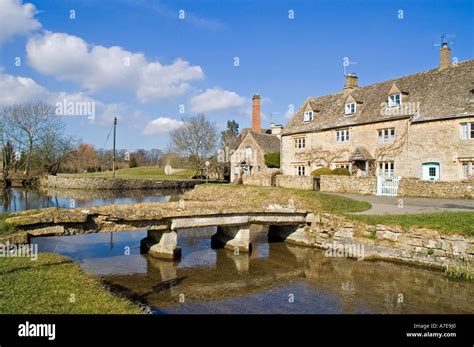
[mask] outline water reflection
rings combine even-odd
[[[164,261],[139,254],[139,240],[146,236],[145,232],[128,232],[114,233],[112,241],[107,233],[64,237],[34,238],[42,251],[54,251],[69,256],[78,262],[83,269],[99,276],[106,283],[116,290],[152,307],[155,313],[474,313],[474,284],[452,281],[431,270],[379,261],[358,261],[341,258],[326,258],[324,253],[315,249],[294,246],[283,243],[268,243],[265,232],[254,232],[253,255],[235,255],[230,251],[222,249],[211,249],[210,236],[215,232],[215,228],[202,228],[183,231],[178,234],[183,258],[179,261]]]
[[[91,191],[81,190],[48,189],[47,191],[31,190],[19,188],[7,188],[1,190],[2,203],[1,212],[13,212],[25,210],[52,207],[66,208],[105,205],[112,204],[125,204],[136,203],[157,202],[178,201],[183,192],[182,190],[174,190],[162,189],[158,190],[152,189],[142,190],[138,189],[124,190],[95,190]]]

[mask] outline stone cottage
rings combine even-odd
[[[343,91],[329,95],[308,98],[282,131],[281,144],[281,170],[284,175],[309,175],[311,171],[320,167],[347,167],[354,176],[397,176],[418,178],[428,180],[458,181],[474,177],[474,60],[451,64],[450,49],[445,42],[440,49],[440,63],[439,68],[362,87],[358,87],[358,77],[354,74],[347,74]]]
[[[272,124],[270,129],[262,129],[260,118],[260,95],[255,94],[252,99],[253,103],[252,108],[252,129],[243,129],[242,139],[237,148],[232,154],[230,158],[231,166],[231,182],[235,181],[242,175],[253,175],[270,173],[278,170],[268,168],[265,163],[264,155],[268,153],[280,152],[280,139],[282,126]]]

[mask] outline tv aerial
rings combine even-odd
[[[432,43],[432,47],[436,47],[449,46],[453,46],[455,45],[455,41],[456,35],[452,34],[443,34],[440,36],[440,40],[439,43],[438,43],[434,41]]]

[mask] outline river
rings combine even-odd
[[[152,189],[142,190],[138,189],[122,190],[98,190],[92,191],[69,189],[52,189],[50,188],[46,191],[33,190],[18,188],[1,189],[1,205],[0,212],[14,212],[26,210],[50,207],[68,208],[94,206],[116,204],[129,204],[136,203],[157,202],[178,201],[183,192],[179,190],[166,190]]]
[[[439,271],[381,261],[360,261],[344,258],[329,258],[320,250],[281,243],[268,243],[266,230],[253,231],[253,252],[249,255],[244,254],[236,255],[230,250],[211,248],[210,238],[216,228],[197,228],[178,231],[178,243],[182,249],[182,258],[178,261],[159,260],[149,256],[140,254],[140,240],[146,236],[146,231],[104,233],[56,237],[35,237],[31,242],[38,244],[40,252],[55,252],[69,257],[78,263],[83,270],[98,277],[113,290],[150,307],[155,314],[191,313],[297,313],[301,314],[378,313],[474,313],[474,284],[456,281],[443,277]],[[115,203],[160,202],[179,199],[181,191],[135,191],[115,192],[51,191],[44,193],[12,189],[9,194],[11,200],[3,200],[3,211],[9,211],[52,206],[69,207],[72,200],[77,207]]]
[[[181,230],[178,237],[178,243],[182,248],[182,259],[178,261],[159,260],[149,256],[140,254],[139,241],[146,236],[145,231],[90,234],[64,237],[35,238],[32,242],[38,244],[41,252],[56,252],[71,257],[86,271],[97,276],[114,290],[151,307],[154,313],[277,313],[322,314],[352,313],[474,313],[474,289],[472,284],[454,281],[443,277],[440,272],[411,266],[379,261],[359,261],[343,258],[328,258],[319,250],[281,243],[268,243],[265,232],[254,233],[252,255],[234,255],[233,251],[211,248],[210,236],[215,232],[215,228]]]

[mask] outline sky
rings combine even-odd
[[[70,114],[60,111],[68,133],[99,148],[109,148],[113,145],[109,135],[114,116],[118,118],[116,147],[130,150],[155,148],[166,149],[170,131],[181,125],[184,118],[203,113],[222,131],[230,119],[236,120],[242,128],[251,127],[251,97],[258,92],[262,99],[262,127],[269,127],[270,122],[284,125],[308,97],[341,92],[344,84],[344,57],[351,62],[345,71],[356,73],[362,86],[435,68],[439,62],[439,44],[441,35],[449,34],[453,58],[462,61],[474,58],[474,0],[425,1],[421,0],[396,1],[262,0],[199,0],[180,1],[122,0],[0,0],[0,106],[35,100],[44,100],[54,105],[77,105],[85,102],[95,110],[95,115],[78,110]]]

